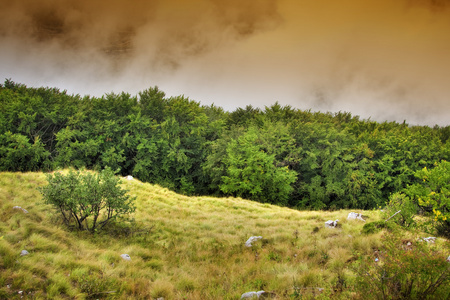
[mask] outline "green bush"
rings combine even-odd
[[[386,219],[392,216],[395,216],[390,220],[404,227],[413,228],[416,224],[414,218],[418,212],[418,208],[414,201],[404,194],[400,193],[394,193],[390,198],[390,200],[387,206],[385,215]]]
[[[405,227],[409,227],[415,223],[413,219],[415,213],[420,210],[427,216],[433,216],[421,226],[429,225],[436,230],[438,234],[448,237],[450,237],[450,162],[444,160],[434,164],[434,168],[424,168],[414,173],[415,177],[419,179],[419,182],[409,186],[401,193],[397,193],[392,196],[389,205],[392,211],[402,209],[400,216],[396,222]]]
[[[431,169],[424,168],[414,174],[417,178],[421,179],[421,183],[409,187],[409,191],[416,196],[419,206],[425,208],[431,208],[434,216],[435,227],[439,234],[450,238],[450,162],[443,160],[441,162],[435,163],[435,167]]]
[[[127,191],[122,189],[119,185],[119,177],[116,177],[110,168],[107,168],[99,173],[82,172],[70,170],[68,174],[64,175],[58,172],[47,175],[48,185],[39,189],[42,195],[45,203],[53,205],[61,214],[65,223],[69,225],[74,222],[79,230],[84,229],[94,231],[105,226],[110,221],[118,217],[136,211],[133,202],[136,199],[127,195]]]
[[[373,256],[367,256],[360,259],[356,265],[357,280],[356,287],[358,294],[365,295],[370,295],[370,299],[447,299],[450,294],[450,269],[446,260],[446,256],[435,249],[426,243],[416,242],[412,240],[405,240],[404,237],[398,234],[389,233],[382,238],[383,242],[383,248],[375,252]]]
[[[363,226],[362,231],[363,234],[372,234],[380,231],[383,229],[392,229],[392,224],[389,223],[383,220],[379,220],[381,221],[376,221],[367,223]]]

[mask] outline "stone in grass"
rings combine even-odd
[[[348,215],[347,219],[349,220],[351,219],[355,220],[357,219],[365,222],[366,221],[362,218],[362,214],[353,212],[350,212]]]
[[[22,250],[20,255],[23,256],[27,255],[30,253],[26,250]]]
[[[436,237],[428,237],[424,238],[419,238],[419,241],[424,241],[428,243],[435,243],[436,239]]]
[[[245,246],[248,247],[252,247],[252,243],[260,239],[262,239],[262,236],[252,236],[246,241]]]
[[[326,222],[325,223],[325,227],[330,228],[335,228],[337,225],[339,220],[335,220],[335,221],[330,220]]]
[[[264,293],[265,295],[265,291],[261,290],[262,291],[254,292],[256,291],[247,292],[243,294],[242,294],[240,299],[250,299],[255,297],[256,298],[260,298]]]
[[[120,255],[124,260],[131,261],[131,257],[127,254],[122,254]]]
[[[14,206],[13,209],[16,209],[21,210],[25,213],[27,213],[29,212],[25,209],[19,206]]]

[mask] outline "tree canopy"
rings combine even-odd
[[[417,171],[433,168],[441,160],[450,161],[450,127],[410,126],[404,123],[363,120],[346,112],[326,113],[299,110],[277,103],[264,109],[249,106],[228,112],[217,106],[205,106],[184,96],[168,97],[157,87],[152,87],[133,96],[127,93],[109,94],[99,97],[72,95],[58,89],[45,87],[33,88],[7,80],[0,87],[0,171],[47,171],[70,167],[78,168],[119,170],[121,175],[132,175],[143,181],[157,184],[188,195],[240,196],[257,201],[308,209],[373,208],[387,202],[390,196],[420,182]]]

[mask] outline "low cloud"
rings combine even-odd
[[[8,8],[0,11],[0,76],[34,86],[55,86],[73,93],[100,95],[110,91],[135,93],[156,84],[169,95],[183,94],[206,105],[212,103],[230,110],[250,104],[260,107],[278,102],[299,108],[327,111],[347,111],[380,121],[389,120],[406,121],[411,124],[448,125],[450,107],[448,78],[450,78],[450,0],[370,0],[366,1],[298,0],[191,0],[137,0],[132,2],[120,0],[98,1],[77,0],[13,1],[0,0],[0,5]]]

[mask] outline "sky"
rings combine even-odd
[[[133,95],[156,85],[169,96],[183,95],[204,105],[214,104],[230,111],[248,105],[263,108],[276,102],[304,110],[331,112],[347,111],[364,119],[404,122],[414,125],[450,126],[450,0],[175,0],[0,0],[0,82],[8,79],[31,86],[56,87],[71,94],[101,96],[107,93],[127,92]]]

